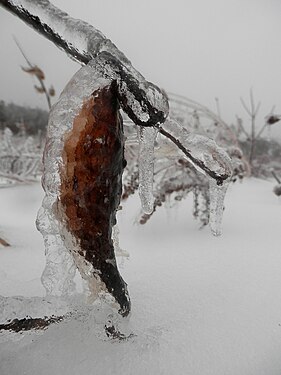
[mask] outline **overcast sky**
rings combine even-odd
[[[146,78],[168,91],[184,95],[210,107],[215,111],[215,97],[219,97],[222,116],[229,122],[235,119],[235,114],[243,115],[243,110],[240,103],[240,95],[247,101],[252,86],[256,100],[262,102],[260,122],[275,104],[276,112],[281,114],[281,0],[104,0],[54,0],[53,3],[74,17],[83,19],[98,28],[120,48]],[[31,77],[21,71],[20,66],[25,63],[12,38],[12,34],[16,36],[30,60],[45,70],[47,84],[53,84],[59,93],[79,66],[53,45],[35,32],[14,16],[0,7],[0,99],[26,105],[47,108],[44,98],[35,93]]]

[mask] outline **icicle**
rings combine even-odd
[[[222,220],[224,208],[224,200],[225,196],[229,183],[229,181],[224,182],[221,186],[217,184],[216,180],[209,178],[209,193],[210,197],[209,220],[209,224],[211,231],[214,236],[220,236],[222,233]]]
[[[158,132],[156,128],[150,127],[142,127],[138,129],[139,139],[139,160],[138,158],[139,166],[139,194],[141,201],[142,208],[145,214],[150,214],[153,210],[154,205],[153,190],[154,166],[154,146],[157,135]]]

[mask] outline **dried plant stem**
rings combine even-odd
[[[49,110],[51,109],[51,101],[50,96],[46,87],[43,80],[37,75],[35,75],[38,80],[42,91],[45,95],[47,102]],[[34,66],[29,60],[25,54],[22,48],[16,38],[14,36],[14,40],[16,44],[20,51],[27,63],[30,68],[33,68]]]
[[[63,50],[69,55],[77,61],[83,64],[87,64],[94,56],[88,52],[84,52],[81,54],[75,46],[75,44],[69,44],[54,30],[50,26],[43,23],[38,16],[31,14],[28,10],[22,7],[14,5],[11,0],[0,0],[0,5],[21,19],[26,23],[52,42],[58,47]],[[174,143],[178,148],[182,150],[189,159],[211,177],[217,180],[217,184],[222,184],[224,180],[230,176],[228,175],[219,175],[212,171],[201,161],[193,157],[187,149],[167,131],[161,128],[160,132]],[[120,77],[130,82],[130,88],[133,94],[140,102],[145,104],[150,110],[150,115],[154,118],[151,124],[153,126],[164,121],[164,117],[159,115],[157,121],[157,110],[151,106],[150,102],[147,99],[145,92],[139,87],[134,79],[130,79],[130,73],[126,71],[126,77]],[[123,72],[122,62],[109,53],[103,52],[110,64],[114,66],[115,71]],[[130,109],[125,106],[123,109],[131,118],[132,115]],[[126,104],[126,99],[124,103]]]
[[[168,132],[161,127],[159,127],[159,132],[164,136],[172,141],[194,164],[204,171],[205,173],[211,177],[216,180],[218,185],[222,185],[224,180],[225,180],[230,176],[227,174],[221,174],[223,175],[218,174],[207,167],[201,160],[197,159],[191,155],[191,154],[182,144],[178,139],[173,136]]]

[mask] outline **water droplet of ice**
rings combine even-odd
[[[225,196],[228,186],[229,182],[227,181],[222,184],[223,185],[218,185],[216,180],[209,178],[209,189],[210,199],[209,220],[209,224],[211,231],[214,236],[220,236],[222,233],[222,220],[224,208],[224,200]]]
[[[139,141],[139,194],[143,211],[147,214],[150,214],[153,210],[154,204],[153,189],[154,167],[154,146],[158,131],[156,128],[150,127],[142,127],[138,129]]]

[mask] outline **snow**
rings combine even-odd
[[[208,230],[198,230],[198,224],[192,219],[191,196],[168,214],[159,209],[145,226],[132,225],[139,206],[137,197],[128,200],[119,213],[120,246],[131,253],[129,259],[120,260],[121,274],[128,283],[132,304],[132,312],[129,320],[124,320],[124,329],[136,335],[127,341],[119,342],[104,339],[102,335],[102,316],[94,316],[92,310],[82,312],[73,318],[51,326],[45,332],[20,334],[2,333],[0,337],[0,375],[118,374],[122,375],[137,374],[248,375],[281,375],[281,308],[280,287],[281,283],[280,216],[281,203],[272,192],[274,183],[250,179],[240,184],[231,185],[226,196],[222,237],[213,237]],[[44,291],[39,279],[44,268],[43,240],[35,228],[34,222],[43,194],[38,184],[5,188],[0,189],[0,235],[11,242],[11,248],[0,247],[0,296],[44,296]]]

